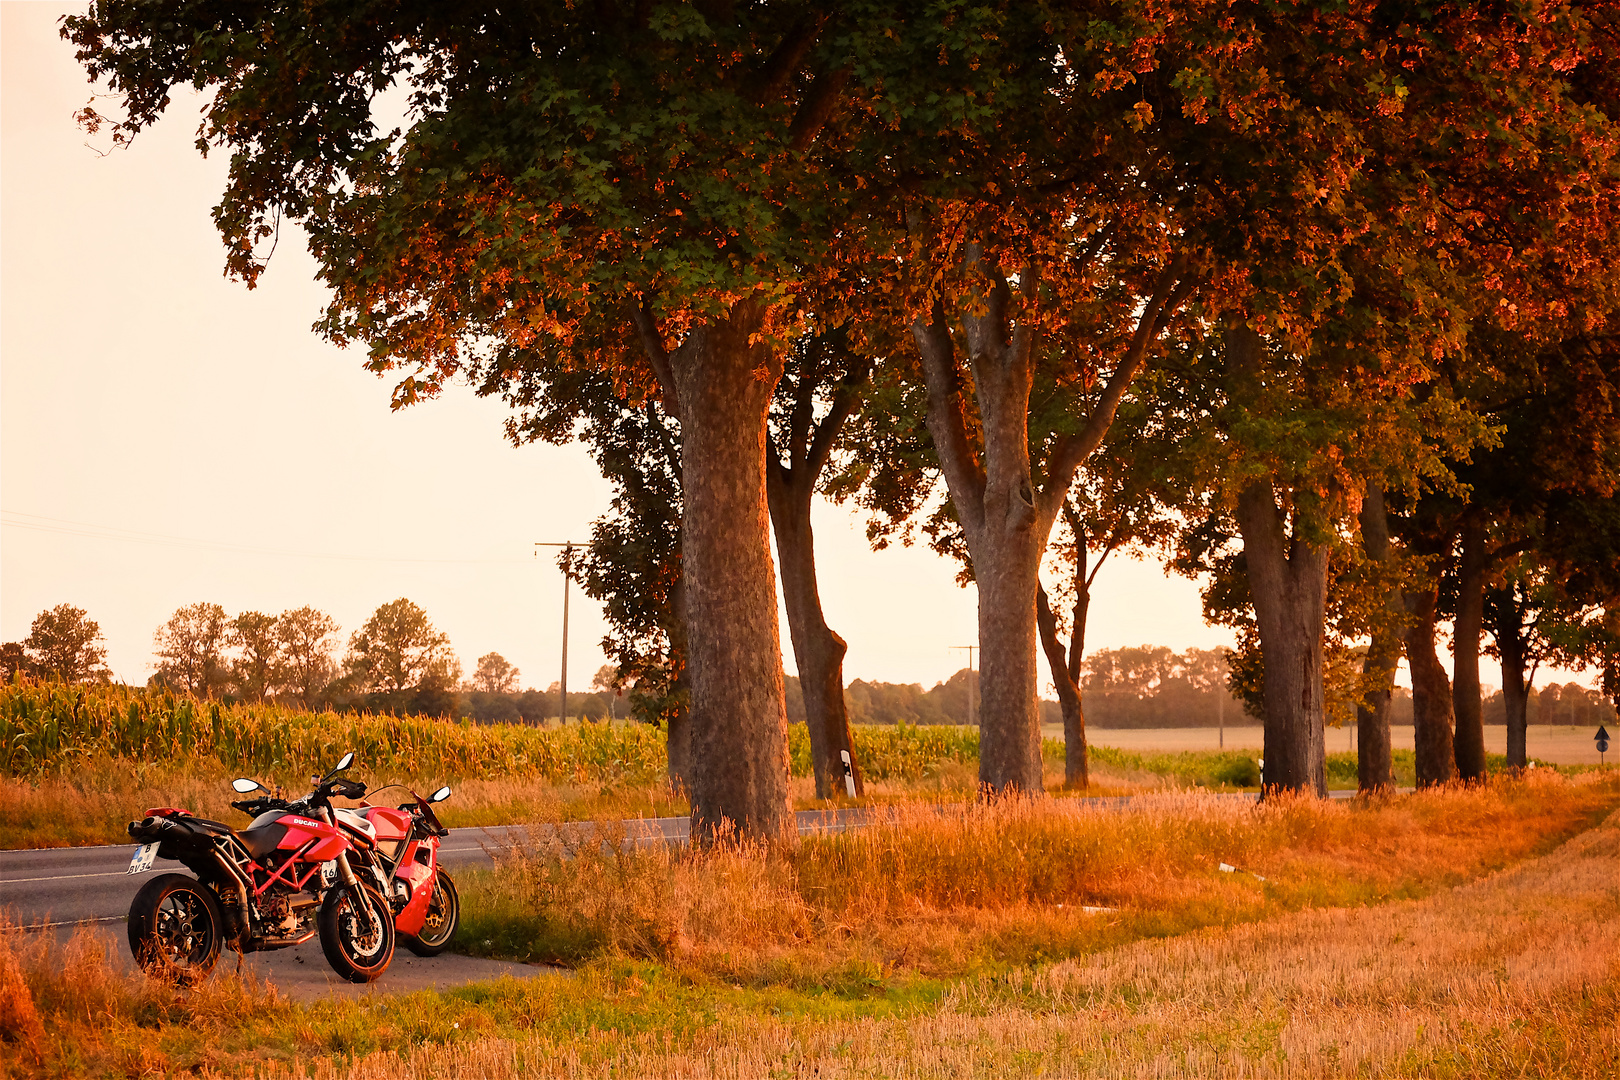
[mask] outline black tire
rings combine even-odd
[[[379,892],[372,886],[360,883],[359,892],[370,911],[358,910],[351,901],[351,890],[338,885],[327,892],[318,917],[318,928],[324,954],[335,971],[350,982],[369,983],[380,977],[391,963],[395,945],[393,913]]]
[[[127,931],[131,953],[147,973],[190,986],[207,976],[217,961],[223,941],[224,921],[218,898],[210,887],[187,875],[172,872],[151,879],[138,891],[129,909]]]
[[[453,880],[444,870],[440,869],[436,871],[426,919],[419,934],[401,934],[400,939],[413,954],[425,957],[438,955],[447,948],[459,925],[459,895]]]

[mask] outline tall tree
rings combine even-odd
[[[228,268],[251,283],[263,267],[258,250],[285,217],[301,222],[334,298],[323,330],[337,342],[365,341],[374,371],[399,371],[396,406],[426,398],[477,359],[550,341],[568,349],[575,363],[656,388],[682,429],[684,612],[692,718],[694,832],[701,839],[733,827],[762,838],[789,832],[786,726],[764,480],[766,412],[797,324],[801,286],[844,255],[852,177],[827,167],[846,149],[845,133],[883,109],[855,107],[890,94],[887,105],[936,130],[975,122],[986,26],[945,0],[895,12],[886,6],[642,4],[605,17],[594,7],[403,4],[326,0],[318,8],[287,0],[222,10],[208,3],[150,6],[105,0],[65,26],[88,72],[124,96],[123,138],[158,120],[179,83],[209,89],[203,139],[232,151],[231,175],[216,217],[228,243]],[[408,126],[379,134],[371,112],[377,93],[397,84],[407,91]]]
[[[1358,790],[1366,795],[1388,789],[1394,784],[1390,712],[1394,681],[1401,653],[1404,606],[1398,581],[1391,580],[1397,572],[1382,485],[1369,482],[1357,515],[1366,563],[1376,571],[1368,649],[1362,664],[1362,697],[1356,702]]]
[[[516,692],[520,671],[497,652],[491,652],[479,658],[472,679],[473,683],[478,690],[487,694],[510,694]]]
[[[1079,481],[1062,508],[1062,530],[1051,560],[1061,571],[1067,567],[1067,581],[1061,577],[1051,593],[1041,584],[1037,590],[1037,628],[1062,713],[1065,745],[1065,787],[1082,788],[1090,783],[1081,674],[1092,591],[1099,573],[1114,553],[1131,547],[1142,548],[1164,543],[1173,535],[1180,518],[1169,510],[1176,498],[1162,489],[1166,478],[1162,462],[1167,448],[1159,443],[1159,429],[1148,392],[1131,394],[1121,405],[1121,414],[1104,443],[1080,470]],[[1060,637],[1066,632],[1070,638],[1066,648]]]
[[[383,693],[395,693],[421,687],[448,688],[459,680],[460,666],[451,647],[448,636],[435,628],[424,610],[405,597],[380,606],[351,637],[345,665],[358,688]]]
[[[285,685],[305,707],[315,706],[323,691],[338,674],[333,656],[340,627],[330,616],[309,606],[286,610],[277,618],[275,632],[284,670]]]
[[[250,700],[260,700],[276,692],[283,676],[281,657],[281,644],[276,633],[278,618],[259,612],[245,612],[231,620],[228,643],[238,651],[231,663],[231,678],[237,693]]]
[[[229,662],[225,652],[229,642],[230,626],[224,609],[218,603],[198,602],[178,609],[154,634],[154,650],[160,661],[156,674],[170,685],[183,689],[190,695],[212,697],[225,689],[229,679]]]
[[[98,624],[89,618],[85,610],[65,603],[40,613],[33,621],[28,637],[21,643],[29,660],[37,671],[67,683],[104,680],[108,677],[104,639]]]
[[[783,596],[804,703],[817,796],[824,799],[843,792],[843,755],[849,755],[857,794],[864,794],[864,781],[856,754],[845,701],[842,663],[848,644],[827,625],[820,598],[811,516],[813,497],[820,487],[843,425],[858,406],[861,389],[868,379],[870,361],[850,349],[845,332],[834,331],[801,338],[792,352],[771,411],[766,487],[779,561]]]

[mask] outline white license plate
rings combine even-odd
[[[143,873],[151,869],[155,860],[159,846],[158,841],[136,847],[127,872],[131,875]]]

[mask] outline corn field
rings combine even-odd
[[[553,728],[386,715],[301,711],[273,704],[226,704],[141,687],[70,685],[22,680],[0,687],[0,776],[25,777],[72,768],[76,762],[101,757],[157,762],[211,757],[227,768],[257,775],[305,773],[352,749],[371,771],[452,777],[520,776],[564,784],[651,783],[668,767],[664,731],[644,725],[584,724]],[[978,731],[970,728],[898,725],[855,728],[857,750],[865,776],[874,779],[922,779],[933,775],[942,764],[977,762]],[[807,728],[797,723],[789,728],[790,767],[796,777],[812,771]],[[1061,745],[1048,739],[1047,753],[1061,755]]]

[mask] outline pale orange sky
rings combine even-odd
[[[198,101],[181,88],[165,120],[126,149],[104,154],[109,140],[84,136],[71,119],[91,90],[55,28],[65,4],[0,2],[0,420],[0,640],[19,640],[39,611],[65,601],[87,609],[106,634],[110,664],[118,678],[141,683],[152,673],[152,631],[180,605],[208,599],[236,612],[313,605],[332,614],[349,634],[380,604],[402,595],[416,601],[448,635],[467,669],[485,652],[498,651],[521,668],[525,685],[549,686],[559,670],[560,573],[531,554],[533,541],[583,539],[611,493],[582,447],[510,446],[501,436],[504,407],[458,387],[442,399],[395,414],[388,409],[389,384],[361,370],[361,352],[338,350],[311,331],[325,300],[299,236],[286,234],[256,291],[222,277],[223,249],[208,214],[223,187],[224,155],[204,161],[193,148]],[[824,504],[815,518],[827,621],[850,642],[845,677],[934,684],[965,664],[955,646],[975,642],[975,595],[954,585],[955,566],[922,548],[869,551],[859,516]],[[1117,559],[1100,576],[1087,640],[1093,648],[1154,643],[1180,648],[1231,644],[1230,632],[1203,624],[1196,586],[1149,561]],[[600,610],[574,590],[568,684],[582,690],[602,663]]]

